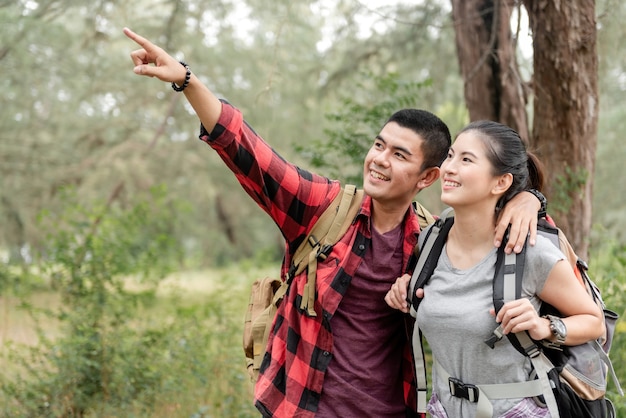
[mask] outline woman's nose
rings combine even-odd
[[[449,159],[443,162],[441,166],[441,172],[454,172],[455,170],[455,165],[453,161]]]

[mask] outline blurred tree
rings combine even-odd
[[[597,132],[599,107],[597,35],[594,0],[576,0],[565,2],[558,1],[546,3],[533,0],[525,0],[533,36],[534,58],[533,86],[534,98],[533,145],[547,165],[547,195],[556,200],[552,212],[579,254],[582,258],[588,259],[589,236],[592,222],[592,196],[597,140]]]
[[[527,139],[547,167],[546,193],[551,203],[551,213],[581,256],[587,258],[592,215],[591,207],[599,106],[598,95],[598,66],[595,0],[545,1],[452,0],[459,60],[465,82],[465,95],[471,119],[488,118],[513,126]],[[519,75],[510,24],[512,9],[523,4],[527,11],[533,38],[533,56],[532,91],[534,96],[532,134],[528,136],[525,108],[526,84]]]
[[[113,198],[116,205],[131,207],[137,194],[159,183],[167,186],[169,202],[185,202],[188,210],[178,218],[176,232],[185,244],[186,258],[194,263],[213,264],[250,256],[260,250],[279,258],[282,238],[240,188],[216,155],[197,139],[198,122],[188,105],[165,84],[133,75],[128,55],[133,46],[121,33],[121,26],[129,26],[190,63],[192,70],[220,95],[242,109],[248,121],[286,158],[312,169],[308,155],[295,152],[319,141],[331,149],[338,136],[350,137],[349,125],[336,121],[336,115],[351,119],[346,98],[360,109],[371,109],[413,94],[414,106],[434,111],[448,122],[453,133],[468,121],[463,104],[463,81],[458,74],[469,71],[457,60],[449,1],[429,0],[408,4],[400,2],[376,6],[354,0],[331,1],[279,0],[269,3],[259,0],[165,0],[157,7],[151,2],[36,0],[27,2],[0,2],[0,64],[3,69],[0,123],[0,260],[24,261],[43,240],[34,220],[42,210],[65,211],[60,192],[67,186],[75,187],[83,203]],[[604,160],[597,173],[606,181],[595,184],[599,212],[615,226],[623,225],[625,216],[614,209],[625,203],[609,182],[620,174],[619,128],[623,119],[623,74],[623,54],[613,52],[620,47],[621,20],[626,8],[616,0],[602,0],[602,86],[606,99],[601,103],[607,110],[601,152]],[[511,111],[524,102],[525,83],[509,89],[509,106],[490,97],[514,85],[502,77],[505,69],[490,56],[490,76],[501,85],[485,97],[499,117],[520,115]],[[330,159],[342,167],[338,174],[327,167],[314,167],[320,174],[346,176],[361,172],[361,155],[336,155]],[[384,121],[382,116],[355,134],[357,154]],[[439,201],[437,186],[423,193],[419,199],[434,209]],[[399,92],[381,88],[379,81],[396,74]],[[516,35],[496,39],[500,47],[516,43]],[[416,94],[404,86],[422,85]],[[499,2],[502,15],[509,2]],[[551,209],[559,200],[551,195]],[[520,95],[515,105],[513,92]]]
[[[623,52],[623,40],[626,36],[626,27],[623,23],[623,17],[626,13],[626,3],[616,0],[598,0],[597,7],[599,71],[600,107],[600,114],[598,132],[598,145],[594,180],[593,201],[594,223],[598,232],[591,243],[595,248],[599,240],[604,242],[611,238],[616,237],[620,243],[626,243],[626,194],[621,183],[626,155],[626,149],[623,145],[623,134],[626,130],[626,109],[624,105],[626,96],[626,56]]]
[[[337,110],[338,97],[345,91],[353,92],[356,99],[386,101],[385,93],[374,94],[375,80],[355,75],[365,69],[376,75],[400,71],[406,79],[421,82],[432,78],[438,87],[424,90],[419,106],[432,109],[458,90],[458,76],[438,69],[449,65],[454,55],[446,13],[437,1],[429,0],[418,6],[385,6],[375,10],[353,0],[332,4],[302,0],[267,2],[252,0],[229,3],[218,0],[168,0],[154,8],[146,1],[79,4],[71,0],[0,3],[0,58],[7,75],[0,81],[3,89],[0,152],[0,220],[0,247],[10,249],[11,261],[22,261],[30,245],[37,247],[43,240],[33,221],[41,210],[64,211],[59,192],[67,186],[75,187],[82,201],[109,200],[125,208],[132,204],[136,194],[160,183],[166,184],[170,201],[187,202],[189,211],[177,221],[189,255],[203,263],[222,263],[237,257],[247,257],[266,247],[278,258],[281,251],[281,237],[243,192],[218,157],[196,138],[199,123],[188,106],[166,85],[132,75],[129,53],[134,46],[121,34],[121,26],[129,26],[190,63],[192,70],[220,95],[242,109],[249,122],[280,152],[295,163],[306,163],[292,148],[325,137],[326,114]],[[418,65],[409,57],[420,56]]]
[[[464,94],[471,121],[484,119],[498,121],[515,128],[525,141],[529,139],[526,109],[527,97],[525,91],[527,87],[521,76],[516,59],[516,38],[511,32],[510,23],[515,0],[495,1],[473,0],[452,0],[452,12],[456,36],[456,42],[459,64],[464,82]]]

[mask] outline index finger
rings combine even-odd
[[[140,35],[134,32],[130,29],[126,27],[123,30],[124,34],[142,47],[147,50],[152,49],[154,49],[154,44],[153,44],[148,40]]]

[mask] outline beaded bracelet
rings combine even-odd
[[[172,82],[171,85],[172,89],[177,92],[182,92],[189,84],[190,79],[191,75],[191,71],[188,65],[183,61],[179,61],[180,64],[186,68],[186,72],[185,79],[182,85],[181,86],[177,86],[175,82]]]

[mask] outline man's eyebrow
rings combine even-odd
[[[396,150],[400,151],[408,155],[408,156],[412,156],[413,154],[410,150],[404,147],[396,146],[392,146],[393,149]],[[387,144],[387,141],[379,135],[376,135],[376,139],[377,139],[386,144]]]

